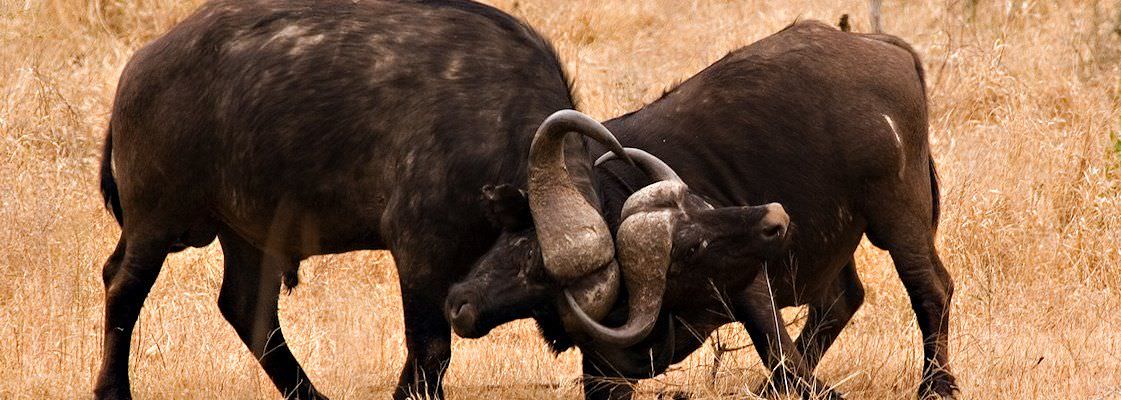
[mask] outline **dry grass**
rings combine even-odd
[[[1121,41],[1117,1],[897,1],[884,4],[884,29],[911,41],[925,56],[932,109],[932,142],[944,183],[944,215],[940,239],[941,253],[957,282],[950,356],[968,398],[1121,398],[1121,251]],[[102,302],[100,267],[119,230],[101,207],[94,180],[99,147],[118,73],[132,52],[196,6],[167,0],[0,0],[0,241],[0,367],[8,377],[0,382],[0,398],[71,398],[88,396],[99,360]],[[843,13],[852,13],[857,31],[868,27],[864,2],[671,1],[497,0],[496,5],[528,20],[553,40],[576,80],[583,109],[602,119],[637,108],[674,82],[689,76],[729,51],[770,34],[799,17],[835,21]],[[392,260],[385,253],[367,252],[308,260],[300,289],[282,299],[281,315],[293,347],[321,388],[338,398],[385,397],[405,357],[399,297]],[[146,305],[134,341],[133,390],[143,398],[277,398],[276,392],[214,306],[220,280],[220,252],[214,246],[172,256]],[[919,335],[904,292],[886,255],[864,244],[856,256],[868,290],[867,303],[822,364],[819,375],[857,398],[912,398],[920,366]],[[577,397],[578,358],[573,351],[553,359],[528,322],[503,327],[482,340],[456,340],[448,391],[456,398]],[[741,393],[761,380],[763,371],[751,350],[731,354],[710,382],[711,351],[702,350],[661,378],[640,384],[645,397],[662,389],[696,391],[702,398]],[[747,343],[741,328],[725,327],[725,342]]]

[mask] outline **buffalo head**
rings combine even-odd
[[[663,305],[668,275],[687,280],[719,280],[726,274],[747,275],[747,270],[785,247],[789,218],[780,205],[716,208],[692,193],[672,169],[656,157],[637,149],[615,149],[596,162],[597,166],[614,157],[630,158],[656,182],[630,195],[624,204],[614,242],[601,215],[576,192],[564,174],[563,159],[558,146],[546,153],[554,157],[541,157],[543,124],[531,151],[530,191],[524,192],[507,185],[483,188],[484,205],[493,222],[502,227],[502,235],[488,253],[481,257],[466,279],[452,287],[446,305],[447,316],[457,334],[466,337],[480,337],[499,324],[531,316],[543,307],[558,306],[565,328],[571,332],[583,332],[594,341],[624,348],[644,340],[653,328]],[[627,292],[627,321],[617,328],[606,327],[598,322],[612,310],[622,282]],[[568,184],[567,190],[543,190],[543,182],[558,187]],[[567,197],[562,200],[548,197],[559,193]],[[580,218],[569,217],[581,208]]]
[[[561,110],[548,117],[538,128],[531,145],[528,170],[528,191],[522,191],[507,185],[483,187],[484,206],[491,221],[502,228],[502,233],[489,254],[496,258],[509,261],[509,265],[527,266],[519,271],[491,269],[474,278],[489,290],[485,293],[466,288],[455,291],[446,303],[448,320],[452,321],[457,333],[465,337],[480,337],[498,324],[527,316],[528,311],[539,305],[535,300],[549,297],[550,290],[563,287],[572,292],[582,308],[594,318],[602,317],[615,301],[619,285],[619,271],[615,263],[615,247],[609,228],[599,212],[580,191],[568,174],[564,157],[564,136],[572,131],[596,140],[629,161],[621,145],[605,127],[590,117],[573,110]],[[510,285],[518,290],[501,299],[490,297],[489,288]]]

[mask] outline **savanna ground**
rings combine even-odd
[[[967,398],[1121,398],[1121,144],[1121,8],[1113,1],[887,1],[884,10],[884,29],[911,42],[924,55],[931,106],[931,140],[943,181],[944,211],[938,244],[958,287],[953,304],[951,359]],[[164,0],[0,0],[0,303],[0,398],[88,398],[100,357],[102,294],[99,270],[120,231],[103,209],[95,181],[100,145],[118,74],[133,51],[164,31],[198,4]],[[525,19],[553,40],[573,77],[583,110],[603,119],[635,109],[731,50],[775,32],[800,17],[835,22],[842,13],[852,13],[854,30],[869,30],[865,2],[495,0],[495,5]],[[382,251],[314,258],[304,263],[301,288],[281,300],[281,317],[293,349],[322,390],[338,398],[381,398],[390,391],[405,357],[399,295],[392,258]],[[144,309],[133,341],[132,384],[140,398],[275,398],[279,396],[214,305],[221,278],[221,253],[216,245],[171,256]],[[864,243],[856,256],[867,290],[867,302],[820,366],[819,375],[855,398],[913,398],[921,364],[920,338],[907,298],[886,254]],[[537,337],[533,325],[524,321],[500,328],[482,340],[454,340],[454,356],[447,381],[452,398],[578,398],[578,355],[573,351],[554,357]],[[662,390],[687,390],[701,397],[746,396],[765,374],[752,348],[728,353],[714,370],[712,348],[705,348],[657,379],[643,382],[638,389],[647,399]],[[738,347],[750,343],[740,327],[729,326],[720,332],[725,346]]]

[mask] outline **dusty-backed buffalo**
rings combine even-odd
[[[570,152],[565,168],[588,197],[595,197],[587,148],[577,132],[619,148],[599,123],[573,111],[560,112],[542,124],[554,111],[574,108],[568,81],[551,46],[526,25],[493,8],[466,1],[221,1],[207,3],[165,35],[138,51],[123,71],[112,111],[102,165],[101,187],[107,204],[122,227],[120,240],[102,270],[106,289],[103,358],[94,391],[99,398],[130,398],[128,367],[130,339],[138,313],[168,253],[220,239],[225,267],[218,307],[282,394],[296,398],[322,398],[286,345],[277,316],[278,292],[297,285],[299,261],[313,255],[363,249],[390,249],[400,276],[406,335],[407,356],[394,397],[416,394],[440,397],[442,376],[450,358],[450,329],[442,311],[447,289],[493,244],[499,233],[478,209],[479,189],[490,183],[526,184],[531,141],[539,127],[544,134],[538,145]],[[547,198],[551,185],[539,187]]]
[[[939,192],[928,140],[927,106],[921,62],[909,45],[893,36],[845,33],[818,22],[799,22],[765,39],[731,53],[638,111],[610,120],[605,124],[625,146],[642,149],[672,167],[687,185],[665,183],[668,172],[651,175],[624,163],[608,161],[596,168],[599,198],[606,222],[616,231],[621,263],[626,266],[628,251],[636,251],[628,278],[648,277],[644,286],[627,284],[628,295],[601,318],[571,306],[562,286],[538,271],[549,248],[533,239],[541,236],[541,221],[518,210],[526,200],[514,195],[498,198],[492,209],[507,210],[498,246],[482,258],[467,280],[454,285],[448,299],[448,316],[457,332],[474,337],[507,320],[533,316],[558,352],[576,344],[584,350],[584,376],[647,378],[693,352],[714,329],[733,320],[743,323],[772,375],[769,388],[795,388],[804,394],[840,395],[812,377],[816,364],[863,301],[863,291],[852,256],[863,235],[890,254],[911,300],[923,338],[924,360],[920,394],[951,398],[959,392],[947,362],[949,305],[954,286],[933,245],[939,214]],[[707,206],[729,206],[780,202],[791,218],[787,250],[761,264],[757,257],[734,258],[737,245],[743,255],[757,254],[760,235],[734,235],[725,240],[691,240]],[[797,341],[792,341],[776,308],[809,305],[809,319]],[[629,398],[628,385],[587,379],[584,391],[589,398]],[[728,224],[744,223],[732,216],[715,216]],[[641,193],[644,201],[636,207],[631,202]]]

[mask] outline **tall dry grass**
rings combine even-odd
[[[944,213],[938,245],[958,285],[953,307],[951,358],[967,398],[1121,398],[1121,157],[1121,9],[1116,1],[896,1],[883,5],[885,30],[909,40],[925,57],[932,115],[930,136],[943,179]],[[101,207],[95,184],[99,147],[118,74],[132,52],[188,14],[198,3],[161,0],[0,0],[0,259],[0,370],[0,398],[86,398],[99,361],[102,302],[100,267],[119,231]],[[524,18],[553,40],[576,80],[583,110],[603,119],[634,109],[733,49],[765,36],[802,17],[835,21],[843,13],[852,13],[856,30],[868,29],[864,2],[671,1],[497,0],[494,4]],[[400,303],[392,260],[383,252],[312,258],[302,269],[304,285],[281,301],[281,316],[293,349],[322,389],[338,398],[385,397],[404,359]],[[145,306],[133,343],[132,378],[135,393],[144,398],[277,398],[276,392],[214,306],[220,280],[220,252],[214,247],[172,255]],[[818,374],[855,398],[906,398],[914,395],[921,361],[920,338],[904,292],[885,253],[863,245],[856,258],[868,291],[867,302],[823,363]],[[577,397],[578,357],[571,352],[553,359],[529,323],[514,323],[480,340],[455,340],[448,390],[456,398]],[[659,378],[639,385],[645,397],[662,390],[686,390],[705,398],[745,392],[761,380],[764,371],[751,349],[727,354],[714,376],[712,353],[707,347]],[[722,340],[732,346],[749,342],[740,328],[722,329]]]

